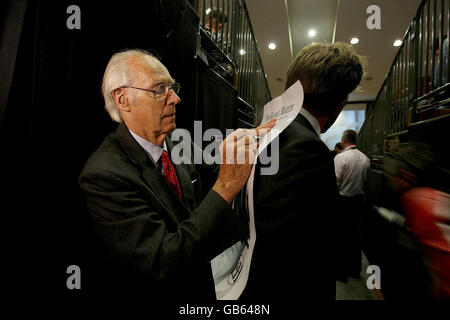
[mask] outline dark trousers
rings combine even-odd
[[[361,264],[362,260],[361,251],[361,241],[360,224],[363,214],[364,207],[363,194],[351,197],[341,196],[341,211],[340,215],[341,219],[341,229],[342,243],[343,247],[342,250],[344,266],[348,275],[358,277],[361,271]]]

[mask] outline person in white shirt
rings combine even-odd
[[[343,134],[341,143],[344,149],[343,152],[339,153],[334,159],[336,176],[339,189],[340,196],[352,197],[364,194],[364,188],[367,176],[367,171],[369,167],[369,160],[366,155],[356,148],[356,132],[353,130],[346,130]]]
[[[341,222],[343,228],[347,229],[345,242],[347,247],[345,249],[346,255],[345,259],[349,276],[358,277],[361,271],[361,248],[359,232],[359,224],[363,209],[363,205],[364,191],[367,179],[367,174],[370,164],[370,162],[366,155],[357,149],[356,144],[357,133],[353,130],[347,130],[343,133],[341,145],[345,149],[334,158],[335,170],[338,188],[341,196],[342,212]]]

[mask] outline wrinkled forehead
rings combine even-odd
[[[163,83],[173,83],[174,81],[170,75],[170,74],[165,66],[155,58],[147,55],[142,55],[140,56],[134,56],[129,59],[128,63],[132,72],[135,76],[135,80],[141,80],[145,82],[149,82],[155,85]]]

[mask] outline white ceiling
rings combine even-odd
[[[267,76],[272,97],[275,97],[284,92],[284,83],[286,71],[289,65],[292,60],[289,37],[289,31],[286,6],[283,0],[247,0],[247,5],[252,25],[258,45],[265,72]],[[271,42],[275,42],[277,46],[276,50],[270,50],[267,45]]]
[[[250,17],[273,98],[279,95],[284,91],[284,86],[286,71],[294,56],[306,45],[312,42],[333,42],[333,33],[336,41],[349,42],[352,37],[358,37],[361,41],[354,46],[358,53],[367,57],[368,65],[365,76],[360,87],[351,94],[349,101],[373,100],[376,96],[399,48],[392,45],[396,39],[402,39],[411,21],[415,15],[421,0],[246,0]],[[370,5],[378,5],[381,10],[381,30],[369,30],[366,25],[367,18],[371,15],[365,12]],[[310,39],[307,32],[312,28],[317,29],[317,36]],[[277,46],[276,50],[271,50],[266,46],[271,42],[275,42]],[[373,78],[367,81],[367,77]]]

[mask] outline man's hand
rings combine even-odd
[[[240,191],[245,184],[251,172],[256,156],[259,144],[258,139],[273,128],[276,120],[274,119],[254,129],[238,129],[231,134],[221,143],[220,148],[222,158],[222,162],[219,173],[218,179],[212,189],[216,192],[229,203],[231,203],[236,194]]]

